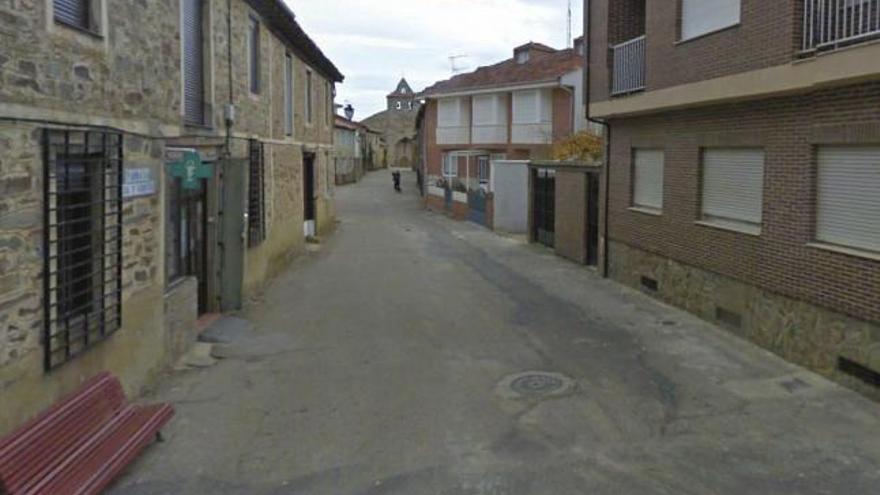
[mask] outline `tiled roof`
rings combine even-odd
[[[438,82],[424,90],[419,96],[427,97],[440,94],[496,87],[531,84],[556,80],[566,74],[584,66],[584,59],[573,49],[556,50],[537,43],[530,43],[517,48],[517,51],[528,48],[532,52],[527,63],[518,63],[512,58],[491,66],[482,67],[473,72],[457,75],[450,79]]]
[[[247,3],[268,20],[279,33],[284,36],[298,54],[318,71],[335,82],[342,82],[344,77],[335,65],[326,56],[317,45],[305,32],[297,22],[293,13],[283,0],[247,0]]]

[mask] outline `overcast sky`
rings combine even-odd
[[[567,0],[285,0],[295,13],[300,24],[345,75],[345,81],[338,89],[338,103],[350,102],[356,109],[356,119],[362,119],[385,108],[385,96],[394,89],[401,76],[405,76],[415,91],[451,75],[449,57],[453,55],[468,55],[456,61],[457,66],[472,70],[481,65],[491,64],[512,56],[512,48],[529,41],[541,42],[557,48],[565,48]],[[572,0],[573,37],[582,34],[582,0]]]

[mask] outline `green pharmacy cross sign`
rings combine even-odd
[[[207,179],[213,177],[213,171],[211,166],[203,162],[198,152],[194,150],[168,150],[166,154],[166,160],[168,168],[168,172],[173,176],[181,179],[182,187],[188,190],[195,190],[200,189],[201,183],[201,179]]]

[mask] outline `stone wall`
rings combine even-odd
[[[871,353],[880,343],[880,326],[844,315],[803,301],[799,301],[708,271],[667,258],[655,255],[619,242],[611,242],[609,246],[609,269],[611,278],[631,287],[642,290],[666,302],[684,309],[706,320],[714,323],[779,355],[784,358],[880,400],[880,391],[838,370],[838,357],[845,357],[865,366],[874,366]],[[645,289],[642,277],[657,281],[657,290]]]
[[[197,331],[196,322],[198,318],[198,279],[193,277],[187,277],[177,281],[167,289],[163,297],[164,313],[164,327],[167,333],[167,352],[171,362],[175,362],[185,354],[197,337]]]

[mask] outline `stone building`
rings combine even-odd
[[[607,223],[603,226],[609,276],[690,311],[799,364],[877,397],[880,372],[880,44],[880,1],[806,2],[799,0],[665,0],[591,0],[585,6],[589,59],[589,113],[608,124],[610,141],[607,162]]]
[[[398,84],[395,90],[386,97],[387,109],[361,121],[365,125],[381,133],[387,150],[382,160],[387,167],[413,168],[415,164],[417,134],[416,129],[416,119],[422,102],[415,94],[404,77]]]
[[[194,324],[200,314],[237,308],[292,256],[304,248],[305,235],[329,231],[334,224],[332,148],[334,86],[343,76],[301,29],[281,0],[192,0],[125,3],[81,0],[0,3],[0,254],[0,436],[100,371],[108,370],[120,377],[128,393],[137,393],[185,351],[194,338]]]
[[[364,173],[364,165],[361,127],[357,123],[340,116],[335,116],[334,160],[336,184],[340,185],[353,183],[359,181]]]

